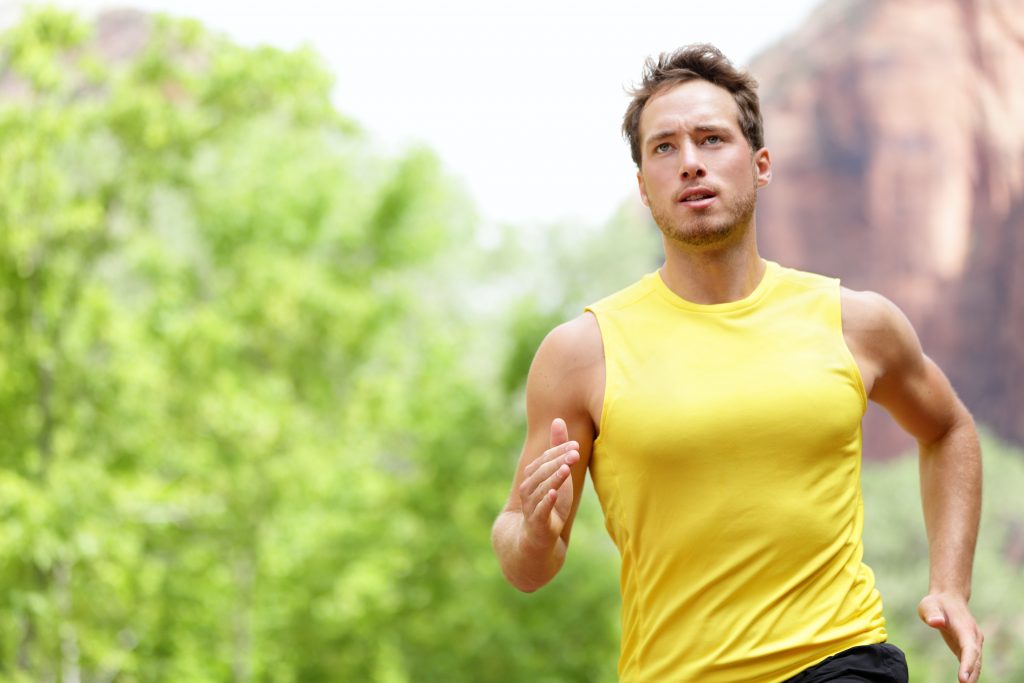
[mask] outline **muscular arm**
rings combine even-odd
[[[843,291],[844,333],[862,369],[870,398],[888,411],[919,443],[922,505],[929,545],[930,574],[928,595],[919,604],[920,617],[939,632],[960,660],[959,681],[974,683],[980,672],[982,635],[967,606],[970,597],[972,567],[980,515],[981,491],[981,456],[977,433],[971,416],[940,369],[923,352],[915,332],[901,311],[883,297],[867,292]]]
[[[527,433],[508,500],[492,527],[492,543],[505,577],[520,590],[532,592],[549,582],[563,565],[574,519],[578,508],[595,433],[594,420],[592,416],[597,374],[603,379],[603,353],[597,321],[588,313],[551,331],[541,344],[531,367],[526,386]]]

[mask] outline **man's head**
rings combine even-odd
[[[736,69],[728,59],[715,47],[709,44],[695,44],[682,47],[671,53],[662,53],[657,60],[650,58],[646,60],[642,82],[630,91],[633,98],[626,111],[623,121],[622,130],[630,145],[632,157],[638,168],[641,166],[642,156],[640,123],[644,107],[651,98],[669,88],[693,80],[705,80],[726,90],[731,94],[738,108],[739,125],[753,153],[764,147],[763,127],[756,82],[747,72]]]
[[[771,158],[763,145],[760,113],[753,78],[735,69],[715,47],[697,44],[648,62],[643,83],[636,91],[623,123],[638,167],[637,176],[640,194],[666,239],[678,246],[703,250],[725,248],[752,238],[757,189],[771,182]]]

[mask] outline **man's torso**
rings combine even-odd
[[[623,555],[623,656],[619,670],[624,680],[663,680],[685,674],[704,680],[781,680],[839,650],[885,639],[880,602],[869,570],[860,563],[862,518],[859,487],[860,423],[867,392],[860,384],[861,365],[851,353],[841,318],[839,288],[836,282],[773,266],[749,301],[703,308],[673,299],[662,281],[650,277],[593,307],[602,345],[602,362],[588,364],[586,399],[597,436],[589,465],[611,534]]]

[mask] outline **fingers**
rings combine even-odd
[[[518,488],[521,506],[529,535],[537,541],[546,543],[560,534],[570,514],[573,501],[572,468],[580,459],[579,444],[569,440],[567,426],[563,419],[557,418],[552,421],[550,432],[552,446],[523,468],[523,478]]]
[[[561,418],[555,418],[552,422],[550,431],[551,437],[550,445],[553,447],[557,446],[569,440],[567,428],[565,421]]]
[[[548,489],[541,499],[534,511],[530,517],[530,521],[536,524],[540,524],[549,518],[555,506],[558,495],[556,489]]]
[[[547,451],[539,458],[525,468],[524,472],[526,476],[520,485],[519,492],[524,511],[528,518],[532,516],[534,508],[540,504],[540,498],[548,493],[551,489],[557,490],[571,474],[571,466],[579,461],[578,443],[568,442]]]
[[[982,652],[983,636],[973,618],[968,618],[962,623],[958,621],[950,624],[950,630],[956,631],[953,637],[960,645],[958,656],[960,661],[959,678],[960,683],[975,683],[980,676]]]
[[[578,450],[578,443],[569,441],[566,423],[562,418],[555,418],[552,422],[550,431],[551,447],[538,458],[529,464],[524,470],[524,475],[529,476],[538,468],[545,464],[545,463],[569,450]]]
[[[578,459],[579,444],[574,441],[566,441],[544,451],[540,456],[525,467],[523,472],[525,477],[531,477],[540,469],[562,456],[575,452],[576,456],[574,460],[567,464],[574,464]]]
[[[982,647],[984,638],[964,600],[952,600],[934,595],[928,595],[919,603],[918,610],[921,619],[929,626],[938,630],[949,647],[959,660],[958,683],[975,683],[979,680],[982,662]]]
[[[976,683],[980,677],[981,665],[981,650],[980,643],[976,646],[972,645],[964,648],[960,655],[960,667],[958,677],[960,683]]]
[[[571,467],[563,462],[550,476],[542,481],[524,496],[524,491],[531,485],[527,482],[521,489],[523,511],[526,523],[527,536],[533,539],[535,544],[546,545],[552,542],[560,536],[568,519],[573,499],[573,488],[571,478]]]

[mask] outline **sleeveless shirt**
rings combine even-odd
[[[671,291],[655,271],[631,286],[588,307],[598,321],[604,347],[606,388],[590,469],[609,533],[621,553],[622,632],[619,677],[627,683],[782,681],[844,649],[887,640],[881,602],[871,570],[862,562],[863,505],[860,486],[861,427],[867,401],[860,373],[842,335],[839,280],[785,268],[769,260],[764,277],[752,293],[739,301],[710,305],[691,304]]]

